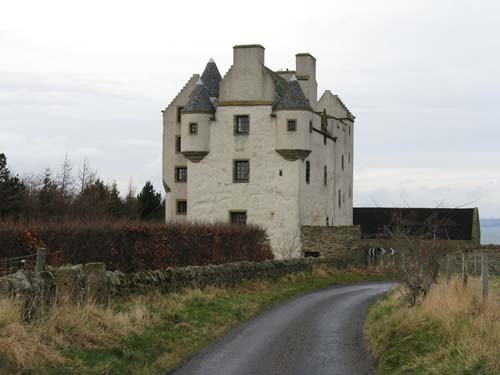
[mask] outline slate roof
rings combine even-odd
[[[413,235],[421,235],[422,231],[426,231],[430,220],[436,224],[436,239],[451,240],[471,240],[473,235],[473,231],[474,209],[429,208],[403,208],[381,207],[363,207],[359,208],[353,208],[353,225],[360,225],[363,239],[376,238],[387,238],[387,229],[393,230],[397,226],[403,225],[408,234]]]
[[[198,79],[192,92],[189,97],[186,105],[183,110],[183,113],[196,112],[210,113],[214,113],[215,110],[210,100],[208,91],[201,79]]]
[[[275,109],[297,109],[312,110],[312,109],[302,90],[300,85],[295,75],[293,75],[288,82],[286,89],[281,97],[275,106]]]
[[[213,59],[210,59],[205,68],[201,76],[201,80],[202,80],[207,90],[210,97],[218,97],[219,93],[219,85],[222,78],[220,73]]]

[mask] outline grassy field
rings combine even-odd
[[[478,280],[470,280],[470,286],[464,288],[459,280],[453,280],[449,285],[444,281],[433,287],[427,297],[416,307],[408,308],[401,300],[397,291],[378,301],[372,308],[365,323],[365,334],[369,343],[370,350],[378,361],[378,374],[391,375],[408,374],[435,375],[500,375],[500,306],[497,301],[492,300],[485,304],[480,301]]]
[[[78,307],[70,304],[59,305],[52,309],[45,319],[28,326],[21,321],[21,304],[10,299],[0,299],[0,374],[50,374],[54,375],[71,374],[101,375],[108,374],[163,374],[180,363],[183,359],[206,345],[229,329],[270,307],[298,294],[335,284],[384,279],[384,275],[353,269],[346,271],[338,271],[326,268],[318,268],[313,273],[292,275],[275,282],[246,282],[234,288],[211,288],[203,290],[187,290],[181,293],[166,295],[155,293],[113,301],[110,307],[105,309],[90,305]]]

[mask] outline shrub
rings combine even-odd
[[[33,254],[38,246],[46,246],[49,264],[56,266],[64,264],[75,264],[91,262],[104,262],[107,269],[129,272],[179,266],[217,264],[242,261],[260,261],[273,258],[271,248],[265,230],[259,227],[250,225],[212,224],[175,224],[113,223],[68,223],[64,224],[38,225],[29,228],[15,225],[0,225],[0,257],[10,257]]]

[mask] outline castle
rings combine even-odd
[[[201,76],[194,74],[163,112],[163,180],[166,193],[166,221],[190,221],[248,223],[258,224],[266,229],[276,257],[301,256],[301,226],[335,226],[352,225],[353,213],[352,205],[354,116],[338,97],[327,90],[317,100],[316,59],[308,53],[297,53],[295,70],[274,71],[266,67],[264,48],[260,45],[238,45],[233,48],[233,64],[223,79],[213,59],[209,61]]]

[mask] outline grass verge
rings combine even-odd
[[[378,301],[371,309],[365,324],[365,333],[371,352],[378,361],[377,374],[392,375],[408,374],[443,375],[489,375],[500,374],[500,305],[493,300],[483,305],[479,298],[479,289],[478,280],[470,280],[468,287],[463,287],[459,280],[454,280],[448,285],[445,280],[433,287],[428,296],[415,307],[410,308],[401,301],[398,290]]]
[[[44,320],[28,325],[21,321],[21,305],[12,299],[0,299],[0,374],[50,374],[54,375],[71,374],[101,375],[122,374],[163,374],[177,365],[184,359],[230,329],[264,310],[293,296],[334,284],[359,282],[384,279],[385,275],[356,269],[341,271],[319,266],[314,272],[291,275],[276,281],[245,282],[233,288],[210,288],[202,290],[188,290],[175,294],[163,295],[156,292],[113,301],[110,307],[105,309],[90,305],[76,306],[70,304],[58,305],[51,310]]]

